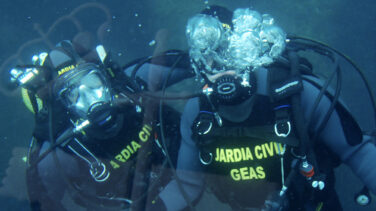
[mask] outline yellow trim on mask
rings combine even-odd
[[[33,107],[31,102],[29,94],[25,88],[21,88],[21,93],[23,101],[25,105],[28,109],[29,110],[33,113],[35,114],[36,112]],[[37,103],[38,107],[38,111],[37,112],[41,110],[43,106],[43,103],[41,99],[37,97],[36,98]]]
[[[222,22],[222,27],[226,29],[231,30],[231,26],[229,24],[223,23]]]
[[[68,66],[67,66],[59,70],[58,73],[59,76],[69,71],[74,69],[76,66],[74,65],[70,65]]]

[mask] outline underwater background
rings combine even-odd
[[[199,12],[208,5],[215,4],[224,6],[231,10],[242,7],[249,7],[262,13],[268,13],[273,17],[278,25],[288,33],[312,38],[324,42],[347,55],[364,71],[375,93],[376,65],[376,2],[371,0],[354,1],[350,0],[332,0],[328,1],[308,0],[220,0],[213,1],[195,0],[111,0],[95,1],[73,0],[60,1],[54,0],[15,0],[9,1],[1,0],[0,13],[0,76],[16,64],[31,63],[31,56],[42,51],[47,51],[58,42],[65,39],[71,39],[80,33],[90,36],[98,43],[102,43],[113,55],[115,60],[121,64],[125,64],[137,58],[151,55],[170,49],[186,50],[185,26],[188,18]],[[29,210],[25,182],[25,164],[24,160],[33,128],[33,116],[23,104],[19,90],[10,91],[1,87],[0,94],[0,179],[0,210]],[[344,78],[341,96],[364,130],[375,128],[373,113],[365,89],[359,77],[347,64],[343,63]],[[376,210],[375,202],[367,207],[360,207],[353,202],[354,194],[362,188],[362,184],[346,166],[341,165],[336,171],[337,179],[337,188],[344,210]],[[196,210],[230,210],[229,206],[219,203],[211,194],[205,194]],[[319,61],[315,69],[321,74],[326,75],[328,70],[325,62]]]

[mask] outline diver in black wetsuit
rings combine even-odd
[[[221,201],[227,203],[235,210],[343,210],[334,189],[334,176],[333,169],[341,162],[347,164],[372,192],[376,194],[376,170],[372,161],[376,159],[376,149],[372,137],[364,135],[357,124],[343,104],[338,101],[338,93],[329,92],[325,84],[312,75],[308,61],[298,57],[296,51],[302,50],[292,40],[286,44],[286,34],[277,26],[269,15],[263,15],[249,9],[237,9],[233,14],[223,8],[214,6],[191,18],[188,22],[186,31],[192,65],[198,77],[204,80],[206,84],[203,88],[205,95],[189,100],[186,105],[181,118],[180,128],[182,139],[176,168],[177,178],[169,183],[159,196],[159,205],[157,210],[180,210],[187,207],[192,208],[206,186]],[[339,69],[333,56],[335,70]]]
[[[163,113],[166,118],[164,126],[168,148],[162,149],[162,144],[159,138],[158,119],[156,112],[159,105],[156,100],[149,97],[141,96],[140,92],[160,91],[165,78],[169,74],[169,80],[163,85],[168,86],[192,75],[193,73],[179,67],[180,63],[170,64],[169,59],[175,62],[176,58],[181,56],[179,52],[168,52],[159,57],[141,59],[122,68],[112,61],[101,46],[96,47],[97,52],[86,52],[85,56],[77,52],[74,45],[68,41],[62,41],[57,47],[48,53],[42,53],[33,59],[34,65],[16,67],[10,71],[12,81],[24,89],[24,100],[30,104],[29,108],[35,113],[36,123],[28,158],[27,180],[28,190],[32,210],[73,210],[80,207],[89,210],[123,210],[131,207],[135,210],[143,210],[154,198],[161,186],[168,181],[169,175],[165,169],[165,153],[172,154],[178,150],[180,136],[178,128],[179,116],[177,111],[166,106]],[[168,74],[170,68],[174,68],[174,73]],[[148,79],[154,79],[153,84],[149,83]]]

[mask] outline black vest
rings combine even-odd
[[[294,135],[293,131],[288,137],[284,138],[279,137],[274,133],[275,114],[273,106],[268,97],[264,96],[256,96],[255,102],[250,115],[246,120],[240,123],[234,123],[223,119],[223,124],[220,128],[213,118],[213,125],[209,132],[204,135],[199,135],[194,131],[194,138],[200,148],[200,158],[208,173],[207,181],[212,188],[219,199],[227,203],[249,207],[262,207],[265,201],[269,199],[280,191],[282,187],[282,178],[286,179],[291,163],[290,149],[292,145],[296,146],[298,142]],[[208,113],[200,113],[195,122],[196,124],[201,118],[208,119]],[[201,99],[200,104],[201,110],[205,107],[204,99]],[[283,162],[283,176],[282,173],[282,166],[281,162]]]

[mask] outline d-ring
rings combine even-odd
[[[200,162],[204,165],[208,165],[212,163],[213,157],[212,153],[208,153],[210,157],[209,161],[205,161],[202,157],[201,155],[201,151],[199,152],[199,156]]]
[[[286,122],[288,127],[288,131],[285,133],[279,133],[278,128],[277,129],[278,124],[282,124],[280,123],[275,123],[274,125],[274,129],[275,133],[278,137],[282,137],[284,138],[288,136],[290,134],[291,130],[291,125],[290,121],[288,121]]]

